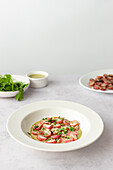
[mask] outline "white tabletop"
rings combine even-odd
[[[24,100],[19,102],[12,98],[0,98],[0,166],[2,170],[36,170],[34,169],[43,170],[98,170],[102,170],[106,169],[111,170],[113,169],[113,114],[113,94],[105,94],[93,92],[87,90],[80,86],[78,83],[79,76],[73,75],[67,75],[69,76],[63,75],[65,76],[50,76],[49,80],[49,84],[47,87],[40,89],[36,89],[30,88],[26,91],[24,96]],[[89,107],[98,113],[104,121],[105,127],[104,131],[102,135],[96,142],[85,148],[79,150],[68,152],[61,153],[57,153],[43,152],[30,149],[21,145],[12,139],[7,132],[6,127],[6,122],[9,116],[17,109],[23,105],[42,100],[54,100],[52,99],[66,100],[73,101],[84,105]]]

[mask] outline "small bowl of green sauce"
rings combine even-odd
[[[31,72],[26,75],[27,77],[30,81],[30,87],[36,88],[40,88],[44,87],[48,85],[48,73],[43,71],[33,71]]]

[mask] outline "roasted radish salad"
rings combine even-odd
[[[97,76],[94,80],[92,77],[89,81],[89,87],[91,87],[97,90],[104,90],[102,91],[109,90],[113,90],[113,75],[111,74],[105,74],[102,76]]]
[[[70,121],[64,118],[59,116],[60,117],[53,117],[41,118],[43,119],[39,121],[35,123],[34,123],[30,129],[30,133],[28,132],[29,135],[34,139],[38,141],[44,142],[47,143],[66,143],[74,141],[80,138],[82,134],[82,130],[80,128],[80,123],[76,120]]]

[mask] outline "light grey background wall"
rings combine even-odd
[[[104,68],[113,68],[113,0],[0,0],[0,73],[6,73],[23,74],[29,71],[34,70],[44,70],[54,74],[58,74],[77,73],[82,74],[91,71]]]

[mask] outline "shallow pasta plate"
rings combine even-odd
[[[24,89],[25,92],[28,88],[30,83],[29,79],[23,76],[19,75],[11,75],[15,82],[18,81],[22,82],[26,84],[27,84],[29,85],[25,88]],[[5,91],[0,91],[0,97],[7,97],[5,98],[9,97],[13,97],[19,92],[17,91],[7,91],[3,92]]]
[[[79,82],[80,85],[86,89],[96,92],[105,93],[113,93],[113,90],[108,90],[104,91],[100,90],[96,90],[92,88],[89,87],[88,82],[89,84],[89,80],[90,78],[94,78],[94,79],[98,76],[102,76],[104,74],[113,74],[113,69],[102,69],[104,70],[100,70],[88,73],[80,77]]]
[[[34,103],[28,104],[14,112],[9,118],[7,122],[7,129],[11,137],[17,141],[25,146],[38,150],[44,151],[57,152],[69,151],[79,149],[89,145],[98,139],[102,133],[104,128],[104,125],[102,120],[98,114],[89,108],[80,104],[74,103],[75,102],[63,101],[55,100],[51,100],[49,101],[42,101]],[[80,122],[80,126],[82,130],[82,134],[81,138],[75,141],[67,143],[53,144],[44,143],[39,141],[37,141],[31,138],[30,137],[27,132],[31,131],[30,130],[31,125],[42,118],[51,116],[49,117],[55,116],[59,116],[67,118],[69,120],[77,120]]]

